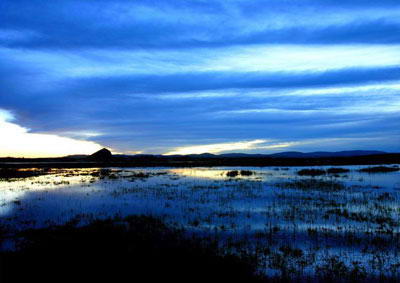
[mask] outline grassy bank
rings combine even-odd
[[[260,278],[255,275],[256,265],[248,258],[231,255],[218,255],[214,243],[185,237],[180,229],[168,227],[158,220],[150,217],[140,216],[133,216],[128,218],[96,221],[87,226],[78,227],[71,222],[67,225],[44,229],[30,230],[23,232],[17,236],[24,240],[19,241],[18,250],[14,252],[1,252],[1,282],[55,282],[62,279],[74,282],[80,281],[109,280],[109,282],[191,282],[195,281],[202,282],[217,280],[221,282],[261,282]]]

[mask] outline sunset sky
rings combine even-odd
[[[82,1],[72,0],[0,0],[0,156],[55,156],[91,153],[103,147],[111,148],[115,153],[143,153],[168,154],[245,152],[250,153],[273,153],[283,151],[331,151],[365,149],[400,152],[400,0],[369,1],[365,0],[340,1],[326,0],[190,0],[134,1],[110,0]]]

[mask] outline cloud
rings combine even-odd
[[[310,148],[304,141],[320,139],[327,149],[337,148],[334,142],[325,141],[339,139],[342,147],[362,144],[389,150],[400,150],[398,139],[400,63],[400,2],[393,0],[372,1],[366,0],[344,1],[292,0],[272,0],[267,3],[254,0],[133,1],[111,0],[88,1],[76,0],[41,1],[34,3],[30,0],[2,0],[0,6],[0,46],[0,68],[0,108],[11,110],[16,120],[7,123],[19,126],[26,134],[51,135],[106,145],[120,152],[164,153],[189,146],[215,145],[260,140],[272,140],[273,144],[259,144],[249,151],[261,152],[280,145],[299,150]],[[352,139],[364,139],[381,136],[380,143],[358,142]]]
[[[379,5],[373,1],[357,1],[353,4],[326,1],[322,4],[317,1],[270,1],[266,4],[259,1],[118,1],[96,1],[96,5],[86,1],[49,1],[38,4],[31,1],[3,0],[0,8],[0,17],[8,20],[3,23],[4,28],[13,32],[34,32],[37,36],[31,37],[27,35],[25,40],[11,40],[2,44],[13,47],[51,49],[113,48],[136,49],[161,49],[207,47],[219,47],[248,44],[283,43],[320,43],[324,44],[335,43],[400,43],[397,31],[399,27],[399,4],[392,1],[379,1]]]
[[[239,150],[243,151],[254,149],[258,147],[258,145],[263,144],[267,142],[267,140],[253,140],[251,141],[244,141],[228,143],[211,144],[205,145],[186,146],[177,148],[172,151],[165,153],[165,155],[179,155],[191,154],[212,153],[217,153],[231,151]]]
[[[80,51],[50,50],[35,50],[0,48],[1,53],[8,55],[1,60],[3,64],[16,66],[36,71],[36,76],[45,77],[47,81],[58,81],[64,79],[109,79],[121,77],[138,77],[144,80],[148,76],[177,76],[208,73],[212,75],[229,74],[264,73],[268,76],[279,76],[280,73],[300,76],[307,72],[316,73],[327,71],[335,71],[348,70],[352,68],[368,69],[379,68],[397,68],[400,64],[400,45],[333,45],[329,46],[311,45],[274,44],[261,46],[253,45],[216,49],[205,48],[194,51],[190,49],[180,50],[133,50],[125,51],[113,49],[101,49]]]
[[[355,69],[337,71],[335,75],[329,72],[310,75],[301,74],[275,76],[247,73],[240,74],[216,73],[214,77],[210,74],[188,74],[177,76],[147,76],[146,85],[138,78],[114,78],[74,80],[60,84],[56,87],[39,91],[17,84],[7,89],[15,95],[0,96],[0,104],[15,110],[19,123],[35,132],[86,139],[112,147],[121,152],[140,151],[147,153],[163,153],[188,144],[206,144],[223,143],[238,140],[271,139],[289,141],[318,136],[325,137],[335,137],[367,132],[388,136],[393,133],[400,118],[395,112],[400,98],[394,82],[386,82],[382,79],[396,78],[396,69],[376,69],[360,71]],[[260,76],[270,81],[269,85],[256,82]],[[83,137],[78,135],[86,132],[102,134]],[[399,147],[396,141],[392,140],[391,150]],[[325,80],[326,86],[319,82]],[[270,109],[274,111],[265,111],[261,109]],[[315,77],[307,80],[306,76]],[[371,80],[376,83],[366,84]],[[357,78],[351,81],[351,76]],[[238,79],[243,82],[238,85]]]
[[[79,140],[47,134],[39,134],[29,133],[29,130],[18,125],[13,122],[14,118],[10,112],[0,109],[0,134],[2,138],[0,140],[0,156],[27,157],[56,157],[75,154],[90,154],[102,148],[99,144],[89,141]]]
[[[99,95],[99,89],[110,93],[135,94],[141,94],[146,93],[155,94],[175,92],[187,92],[213,90],[236,89],[256,89],[265,88],[276,89],[283,88],[287,89],[296,88],[355,85],[370,83],[398,81],[400,78],[400,66],[393,67],[373,68],[348,68],[336,70],[308,72],[229,72],[225,71],[215,72],[211,71],[207,72],[190,72],[178,74],[174,74],[160,75],[156,74],[148,75],[132,75],[109,77],[96,77],[68,80],[69,92],[73,92],[80,93],[84,96]]]

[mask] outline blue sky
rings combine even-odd
[[[369,149],[398,152],[400,147],[400,2],[396,0],[367,1],[295,0],[256,1],[252,0],[133,1],[111,0],[84,1],[70,0],[41,1],[37,0],[1,0],[0,5],[0,132],[2,136],[0,155],[48,156],[75,153],[86,153],[104,146],[121,153],[172,153],[231,152],[268,153],[291,150],[299,151]],[[29,147],[30,141],[36,141],[36,146]],[[26,142],[23,147],[17,140]]]

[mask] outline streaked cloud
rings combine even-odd
[[[99,77],[106,78],[120,76],[170,75],[192,73],[217,72],[237,74],[262,72],[276,75],[280,73],[299,75],[299,72],[310,71],[314,73],[355,68],[397,68],[400,64],[400,45],[327,45],[249,45],[219,49],[202,48],[195,51],[191,49],[173,50],[98,50],[73,51],[69,50],[33,50],[6,48],[0,48],[0,52],[7,55],[7,61],[17,64],[38,69],[50,79],[84,78]]]
[[[326,150],[371,149],[400,151],[399,129],[400,113],[400,2],[395,0],[369,1],[272,0],[267,2],[258,0],[128,1],[118,0],[98,1],[68,0],[50,1],[2,0],[0,6],[0,59],[0,108],[11,110],[0,115],[4,130],[36,139],[47,135],[89,145],[105,145],[120,153],[223,152],[237,151],[252,152],[269,152],[281,150]]]
[[[251,152],[255,150],[267,150],[267,152],[289,148],[302,143],[300,142],[280,142],[265,140],[252,140],[250,141],[243,141],[228,143],[222,143],[202,145],[196,145],[180,147],[174,149],[173,151],[165,153],[165,155],[178,155],[193,154],[210,153],[217,154],[221,153],[238,151],[241,152]]]
[[[238,150],[245,150],[256,149],[259,145],[267,142],[267,140],[254,140],[250,141],[244,141],[229,143],[220,143],[216,144],[200,145],[181,147],[177,148],[170,152],[165,153],[165,155],[193,154],[210,153],[217,153]]]

